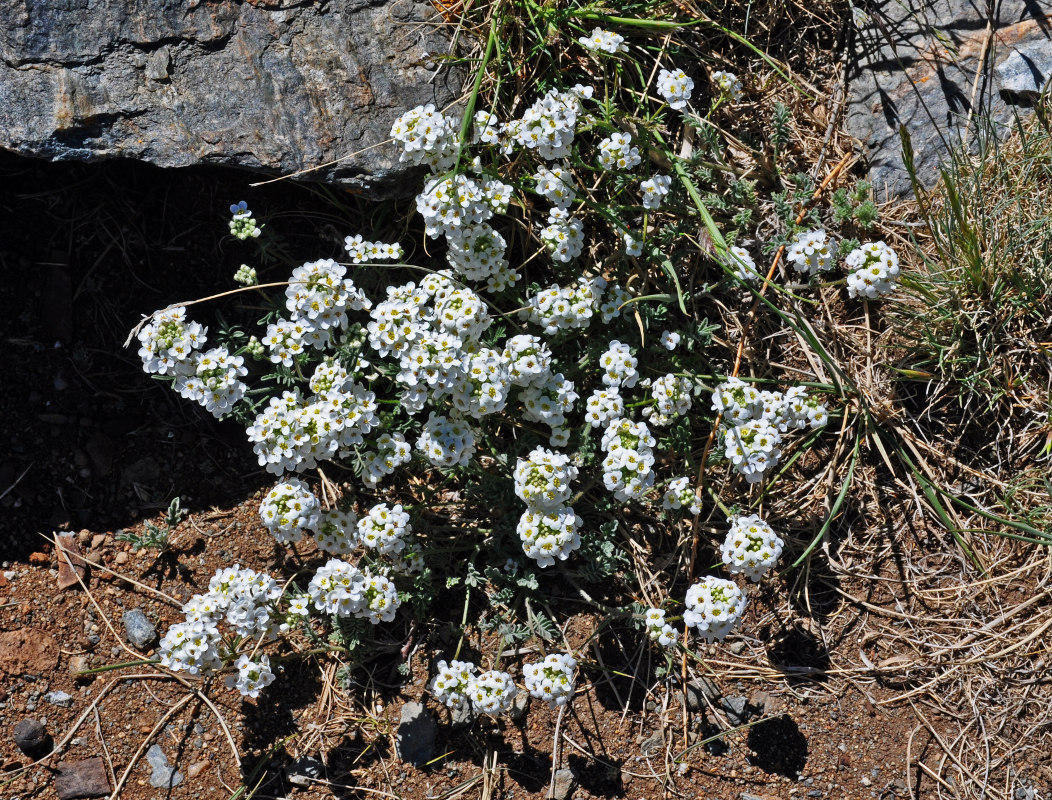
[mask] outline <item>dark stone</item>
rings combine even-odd
[[[715,701],[721,694],[719,688],[713,680],[706,677],[702,677],[687,684],[685,693],[688,710],[695,712],[704,710],[706,706],[706,700]]]
[[[406,169],[398,163],[399,149],[393,143],[374,147],[388,139],[392,121],[408,108],[432,102],[440,109],[459,98],[465,72],[439,71],[429,53],[448,53],[451,32],[428,0],[341,0],[325,3],[262,3],[217,0],[177,3],[155,0],[66,0],[62,2],[0,1],[0,147],[49,160],[97,160],[122,156],[168,167],[218,163],[279,175],[324,165],[306,178],[339,182],[374,196],[404,194]]]
[[[29,718],[21,721],[14,727],[13,738],[15,743],[23,753],[33,759],[38,759],[52,750],[52,739],[44,724],[37,719]]]
[[[73,800],[77,798],[91,798],[107,796],[110,792],[110,785],[104,762],[101,756],[89,759],[70,762],[61,762],[57,765],[58,773],[55,779],[55,788],[60,800]]]
[[[847,75],[848,83],[847,131],[867,144],[870,176],[878,201],[912,195],[912,189],[902,153],[900,126],[904,126],[910,138],[919,180],[927,189],[934,185],[950,149],[961,142],[966,126],[973,142],[982,117],[988,114],[998,134],[1006,133],[1021,110],[1015,103],[1031,103],[1052,72],[1052,20],[1048,4],[1027,0],[1003,0],[992,5],[965,0],[907,0],[901,3],[874,3],[856,6],[856,32]],[[981,70],[980,63],[987,37],[987,9],[991,5],[997,10]],[[952,41],[955,53],[946,47]]]
[[[399,726],[396,737],[396,748],[400,759],[417,766],[423,765],[434,757],[435,743],[438,727],[433,715],[419,702],[408,702],[402,706]]]
[[[731,696],[720,700],[720,708],[724,711],[731,726],[736,727],[746,723],[750,715],[746,698],[739,696]]]
[[[315,782],[324,780],[324,765],[317,759],[310,757],[300,757],[286,767],[286,776],[290,783],[302,786],[308,786]]]
[[[150,649],[158,640],[156,628],[139,608],[124,612],[122,618],[126,633],[127,641],[140,650]]]

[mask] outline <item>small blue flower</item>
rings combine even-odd
[[[247,202],[242,200],[236,204],[230,206],[230,212],[235,215],[249,214],[247,204]]]

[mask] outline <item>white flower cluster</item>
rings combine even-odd
[[[396,432],[392,434],[384,433],[377,438],[375,445],[376,450],[361,453],[362,479],[370,486],[375,487],[383,477],[394,473],[397,467],[409,462],[412,456],[412,448],[401,433]]]
[[[835,246],[831,241],[827,241],[827,233],[823,230],[800,232],[786,251],[786,258],[798,272],[812,276],[832,268],[835,254]]]
[[[740,99],[742,91],[742,83],[736,74],[725,71],[713,71],[711,75],[712,84],[716,91],[716,94],[732,103],[736,102]]]
[[[245,240],[249,238],[257,238],[262,232],[261,228],[252,217],[252,212],[248,209],[246,201],[242,201],[229,207],[232,217],[229,223],[229,228],[232,235],[241,240]]]
[[[399,161],[415,164],[426,164],[434,171],[443,171],[452,167],[456,158],[459,127],[457,121],[438,112],[432,103],[409,110],[401,115],[393,124],[390,135],[404,147]]]
[[[491,670],[480,673],[472,662],[453,660],[450,664],[443,660],[436,665],[438,672],[429,684],[429,689],[437,701],[451,708],[466,709],[470,707],[476,713],[483,713],[495,716],[509,710],[518,690],[509,674],[498,670]]]
[[[528,334],[519,334],[506,340],[502,356],[508,367],[508,377],[515,386],[525,387],[544,383],[550,375],[552,355],[550,348],[543,340],[536,336]]]
[[[228,688],[236,688],[242,696],[257,698],[260,691],[274,681],[275,677],[271,670],[269,657],[263,653],[253,662],[248,654],[242,654],[238,659],[235,666],[238,672],[236,676],[227,676],[225,681]]]
[[[356,532],[357,519],[353,511],[343,511],[336,509],[322,509],[319,515],[319,521],[314,533],[319,549],[335,555],[346,555],[353,551],[358,544]]]
[[[574,677],[577,661],[571,655],[554,653],[546,656],[543,661],[523,664],[523,675],[526,688],[531,696],[547,702],[551,709],[567,705],[573,697],[575,686]]]
[[[510,122],[501,129],[500,138],[504,150],[508,152],[515,145],[536,151],[541,158],[549,161],[568,157],[571,153],[570,147],[575,137],[578,119],[583,113],[582,100],[592,97],[592,88],[577,85],[567,92],[551,90],[527,109],[522,118]]]
[[[645,613],[645,623],[648,636],[651,640],[663,647],[669,647],[674,646],[678,637],[677,631],[665,621],[666,612],[659,608],[650,608]]]
[[[468,694],[473,710],[477,713],[483,713],[494,716],[510,710],[514,697],[519,692],[512,678],[508,673],[497,670],[490,670],[472,677],[467,688]]]
[[[179,367],[173,387],[182,397],[196,401],[217,418],[229,413],[233,406],[244,397],[247,387],[239,378],[247,374],[247,370],[243,365],[243,357],[230,355],[225,347],[217,347],[204,352],[193,352]]]
[[[145,372],[167,375],[192,374],[193,369],[189,361],[193,352],[205,343],[207,330],[198,323],[187,320],[185,307],[181,306],[155,312],[148,323],[144,324],[137,335],[141,345],[138,353],[143,362]]]
[[[641,157],[638,148],[631,146],[632,138],[630,133],[615,132],[600,142],[598,146],[599,150],[598,162],[605,170],[630,170],[641,162]]]
[[[628,52],[628,47],[624,43],[624,38],[618,34],[596,27],[588,37],[579,37],[578,42],[589,50],[614,54],[621,52]]]
[[[551,202],[557,208],[568,208],[573,202],[576,197],[576,190],[572,175],[568,167],[564,165],[554,165],[550,167],[541,165],[533,176],[537,193]]]
[[[554,260],[561,263],[568,263],[578,257],[582,253],[584,242],[584,233],[583,222],[576,218],[569,216],[569,212],[563,208],[555,207],[550,210],[548,217],[548,225],[541,229],[540,238],[551,253]]]
[[[618,499],[624,501],[641,498],[654,484],[653,466],[655,459],[652,448],[657,444],[644,421],[635,423],[626,418],[610,422],[602,438],[602,448],[607,454],[602,463],[605,487]]]
[[[751,483],[762,481],[764,470],[776,466],[781,456],[782,434],[792,430],[799,430],[809,427],[816,429],[825,425],[828,420],[828,413],[824,405],[807,395],[806,387],[792,387],[784,393],[759,390],[737,378],[730,378],[717,386],[713,394],[712,409],[722,415],[725,453],[737,471]]]
[[[606,427],[611,421],[620,419],[624,414],[624,402],[617,388],[600,389],[596,388],[586,401],[586,408],[585,419],[593,428]]]
[[[363,442],[364,438],[379,422],[376,412],[378,407],[374,393],[347,377],[326,391],[306,398],[301,397],[298,389],[271,398],[246,432],[248,440],[252,442],[260,465],[278,476],[287,470],[300,471],[311,468]]]
[[[658,174],[641,182],[639,187],[643,190],[642,203],[644,208],[649,209],[658,209],[669,192],[672,180],[669,176]]]
[[[333,330],[346,327],[348,310],[368,310],[372,306],[366,295],[356,288],[352,280],[344,278],[346,267],[329,258],[308,263],[294,269],[286,293],[286,307],[290,313],[290,322],[304,325],[303,339],[316,347],[323,348],[330,342]]]
[[[562,505],[571,497],[571,482],[577,478],[579,472],[567,455],[538,447],[529,453],[527,459],[518,459],[514,474],[515,494],[533,510],[554,509]]]
[[[233,279],[235,282],[245,286],[252,286],[258,284],[258,276],[256,270],[250,267],[246,264],[242,264],[235,273]]]
[[[555,559],[564,560],[575,550],[579,548],[581,543],[579,532],[582,522],[581,518],[574,513],[572,507],[558,506],[548,509],[537,509],[529,508],[523,513],[517,526],[517,532],[523,544],[523,548],[526,555],[536,560],[541,568],[555,564]]]
[[[765,573],[775,565],[783,550],[784,542],[765,521],[756,514],[746,516],[738,516],[731,519],[731,527],[721,548],[722,559],[730,572],[743,574],[755,582],[759,582]]]
[[[404,257],[403,247],[397,243],[387,243],[367,241],[359,234],[345,237],[345,249],[348,253],[352,263],[357,264],[387,260],[401,261]]]
[[[689,588],[686,595],[683,619],[687,627],[696,629],[707,642],[719,641],[725,638],[738,622],[744,612],[746,597],[743,591],[733,582],[711,576],[707,576]]]
[[[390,508],[385,502],[372,507],[368,514],[357,521],[358,537],[361,544],[379,554],[393,556],[402,552],[405,547],[405,538],[411,531],[410,516],[399,503]]]
[[[573,283],[565,287],[554,285],[540,292],[529,300],[527,307],[521,314],[525,319],[543,327],[546,334],[551,336],[563,331],[587,328],[593,315],[599,308],[607,282],[601,277],[588,278],[583,276]]]
[[[602,381],[606,386],[630,388],[634,387],[638,381],[639,375],[636,369],[638,362],[628,345],[616,340],[609,342],[607,351],[600,357],[599,364],[603,371]]]
[[[465,708],[470,704],[469,688],[476,673],[476,668],[472,662],[454,660],[449,663],[442,659],[437,664],[437,673],[430,683],[429,689],[437,701],[450,708]]]
[[[417,442],[416,448],[423,453],[434,466],[448,468],[467,464],[475,450],[475,440],[474,433],[464,420],[431,413]]]
[[[854,298],[874,299],[890,294],[895,288],[899,272],[899,260],[897,255],[883,240],[864,244],[851,252],[845,259],[846,267],[856,270],[847,277],[847,289],[849,297]]]
[[[216,571],[210,582],[208,593],[195,595],[181,608],[186,621],[171,626],[160,641],[159,658],[161,665],[174,671],[186,670],[192,674],[208,675],[222,668],[225,658],[233,656],[224,650],[224,635],[219,626],[225,624],[236,637],[248,639],[269,638],[284,630],[284,625],[272,619],[271,614],[282,594],[281,586],[268,575],[235,566]],[[262,676],[270,669],[264,669],[252,682],[241,682],[237,687],[246,695],[271,682]]]
[[[658,91],[672,109],[679,110],[685,108],[687,103],[690,99],[694,85],[693,80],[686,75],[682,69],[678,69],[671,71],[662,68],[659,73],[657,85]]]
[[[683,508],[688,509],[690,514],[697,515],[701,513],[700,502],[694,489],[691,485],[688,477],[681,477],[671,480],[663,496],[662,507],[667,510],[677,510]]]
[[[320,519],[320,503],[304,482],[295,478],[290,478],[276,486],[268,492],[260,506],[260,515],[267,528],[279,543],[291,543],[300,541],[304,530],[313,532],[317,529]]]
[[[340,559],[330,559],[311,579],[307,591],[317,610],[327,614],[343,617],[352,616],[368,619],[371,624],[393,620],[400,603],[395,585],[384,574],[371,572],[368,567],[361,569]]]
[[[448,239],[447,261],[453,270],[467,280],[485,281],[490,292],[500,292],[513,285],[521,279],[521,274],[512,269],[505,255],[507,246],[506,241],[502,235],[486,223],[480,223],[466,227],[458,237]]]
[[[751,283],[757,283],[764,277],[759,271],[753,259],[747,250],[738,246],[732,246],[728,249],[730,254],[727,260],[728,265],[733,268],[737,277],[742,280]]]
[[[665,426],[670,424],[678,417],[686,413],[692,405],[691,391],[693,384],[690,378],[669,373],[653,381],[650,388],[656,404],[643,408],[643,414],[653,424],[659,426]]]
[[[566,426],[566,415],[572,411],[575,401],[580,397],[574,390],[574,383],[566,379],[562,373],[550,374],[542,384],[534,383],[523,390],[519,395],[519,399],[523,404],[523,418],[528,421],[545,424],[551,428],[549,443],[554,447],[565,446],[569,440],[569,430]]]

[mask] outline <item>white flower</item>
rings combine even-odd
[[[257,661],[253,662],[247,654],[242,654],[235,665],[238,671],[237,676],[227,676],[226,681],[228,688],[237,688],[242,696],[256,698],[261,690],[274,681],[275,677],[270,668],[269,656],[263,654],[259,655]]]
[[[559,508],[571,497],[571,482],[577,478],[578,470],[570,461],[569,457],[564,454],[538,447],[529,453],[527,459],[519,459],[514,472],[515,494],[531,508],[538,510]]]
[[[853,298],[860,297],[867,299],[875,299],[889,294],[895,289],[900,270],[898,256],[883,240],[864,244],[852,251],[845,259],[846,265],[855,271],[847,277],[847,286],[849,297]]]
[[[668,350],[671,351],[675,350],[681,340],[681,335],[678,333],[665,330],[661,333],[660,342],[663,347]]]
[[[715,93],[733,103],[738,101],[741,95],[742,85],[738,76],[732,73],[723,71],[714,71],[711,75],[711,79],[712,83],[715,88]]]
[[[422,452],[433,465],[445,468],[466,465],[475,451],[475,437],[467,423],[460,419],[445,417],[432,412],[417,442],[416,448]]]
[[[359,540],[363,546],[384,555],[396,555],[404,550],[406,537],[411,531],[410,516],[399,503],[390,508],[385,502],[372,507],[366,516],[362,517],[357,524]]]
[[[694,85],[693,81],[680,69],[670,71],[662,68],[658,77],[657,85],[658,91],[667,102],[671,108],[679,110],[685,108],[690,98]]]
[[[730,572],[744,574],[755,582],[759,582],[764,574],[775,565],[783,550],[783,541],[766,522],[756,514],[731,518],[731,527],[721,548],[722,559]]]
[[[639,375],[636,369],[638,362],[628,345],[616,340],[609,342],[608,349],[600,358],[599,364],[603,371],[602,381],[606,386],[630,388],[634,387],[638,381]]]
[[[358,540],[355,532],[356,520],[354,513],[350,511],[342,511],[335,509],[329,509],[320,511],[319,521],[314,535],[319,548],[324,551],[336,555],[346,555],[353,551],[358,544]]]
[[[628,47],[624,43],[624,38],[618,34],[596,27],[589,37],[581,37],[577,40],[589,50],[603,52],[610,54],[615,54],[619,52],[628,52]]]
[[[546,701],[551,709],[565,705],[572,699],[575,687],[574,674],[577,664],[576,660],[568,654],[549,654],[540,662],[524,664],[522,670],[527,691],[535,698]]]
[[[148,323],[141,328],[137,336],[141,344],[138,353],[143,362],[145,372],[175,375],[190,373],[193,368],[190,363],[191,354],[205,343],[207,330],[198,323],[186,320],[186,308],[181,306],[155,312]]]
[[[746,600],[745,594],[731,581],[709,576],[689,587],[685,598],[684,623],[690,628],[696,628],[705,640],[709,642],[723,640],[739,621],[744,611]]]
[[[696,515],[701,513],[699,501],[688,477],[682,477],[671,480],[662,499],[662,507],[667,510],[673,510],[683,508],[687,508],[691,514]]]
[[[658,608],[649,608],[645,614],[645,624],[649,638],[663,647],[670,647],[675,645],[678,635],[673,627],[665,622],[665,611]]]
[[[637,148],[631,146],[632,138],[630,133],[615,132],[600,142],[598,159],[600,166],[607,170],[629,170],[641,163],[641,157]]]
[[[467,695],[476,713],[483,713],[495,716],[510,709],[512,701],[518,691],[510,675],[506,672],[495,670],[490,670],[469,678],[467,688]]]
[[[317,527],[320,519],[320,507],[317,499],[302,480],[290,478],[276,486],[267,494],[260,506],[260,515],[265,525],[280,543],[290,543],[300,541],[304,530],[313,532]]]
[[[658,378],[651,383],[651,392],[656,404],[644,408],[643,413],[653,425],[664,426],[671,424],[677,417],[684,415],[691,407],[692,401],[690,391],[693,386],[693,382],[690,378],[669,373]]]
[[[391,130],[391,137],[402,144],[403,148],[400,161],[415,164],[427,164],[434,172],[441,172],[453,166],[456,158],[459,121],[437,112],[433,103],[416,107],[402,114],[394,123]]]
[[[726,263],[733,268],[736,276],[742,280],[752,283],[759,282],[763,277],[759,272],[755,263],[748,251],[743,248],[736,246],[730,246]]]
[[[448,663],[444,659],[437,663],[437,673],[430,683],[429,688],[436,700],[450,708],[466,708],[471,701],[468,694],[471,681],[476,677],[476,669],[474,664],[470,662],[454,660]]]
[[[345,248],[353,264],[358,264],[383,260],[403,260],[404,252],[400,244],[390,244],[379,242],[365,241],[359,233],[358,235],[345,237]]]
[[[797,271],[812,276],[823,271],[827,271],[832,268],[835,249],[832,242],[827,240],[827,233],[823,230],[800,232],[786,251],[786,258]]]
[[[564,560],[581,545],[579,529],[583,521],[573,513],[573,509],[565,506],[558,506],[550,509],[529,509],[521,516],[517,529],[526,555],[535,559],[541,568],[555,564],[555,559]]]
[[[663,200],[667,196],[672,181],[671,177],[658,174],[641,182],[640,187],[643,192],[642,203],[645,209],[655,209],[659,208]]]

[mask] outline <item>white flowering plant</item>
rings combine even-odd
[[[460,712],[499,716],[527,695],[560,709],[573,703],[577,673],[596,668],[588,654],[570,647],[512,669],[506,645],[534,637],[553,650],[567,587],[602,584],[646,603],[622,602],[609,618],[632,619],[641,638],[670,661],[677,648],[722,641],[743,623],[750,592],[765,591],[796,544],[788,527],[765,509],[787,470],[807,470],[800,456],[823,439],[842,387],[796,358],[791,374],[777,360],[796,345],[781,342],[795,293],[826,291],[840,252],[836,235],[810,216],[770,230],[745,169],[730,169],[729,150],[712,123],[761,83],[667,55],[648,81],[621,67],[650,39],[645,27],[596,27],[583,15],[574,36],[580,70],[561,70],[522,99],[474,91],[465,108],[415,107],[392,119],[390,153],[422,174],[405,218],[344,218],[333,242],[275,264],[277,223],[266,225],[269,254],[234,277],[265,311],[219,333],[204,326],[206,306],[189,304],[156,311],[138,330],[143,367],[212,414],[241,423],[260,468],[274,480],[260,503],[260,530],[302,560],[303,568],[258,602],[252,639],[213,612],[190,611],[161,644],[162,662],[172,670],[226,671],[230,687],[254,698],[281,672],[283,637],[304,637],[316,650],[367,660],[370,646],[395,651],[408,623],[434,630],[433,618],[456,606],[458,642],[438,644],[426,688],[436,704]],[[742,297],[775,311],[765,321],[769,353],[748,352]],[[846,265],[858,271],[882,264],[884,285],[894,285],[891,247],[877,241],[851,253]],[[633,571],[633,557],[653,557],[659,548],[688,553],[643,582]],[[246,248],[264,228],[245,208],[234,213]],[[477,624],[468,626],[469,611],[481,607]],[[697,150],[681,146],[688,130]],[[782,536],[752,511],[770,517]]]

